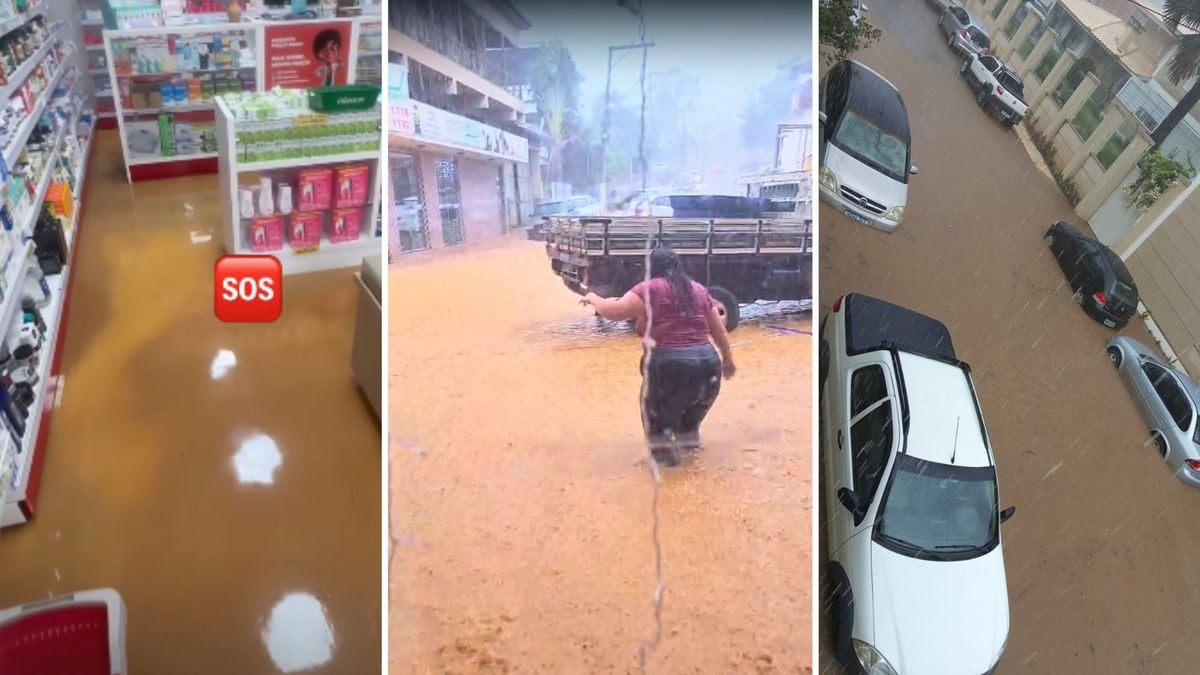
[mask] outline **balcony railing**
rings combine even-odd
[[[468,46],[460,39],[456,30],[438,22],[421,16],[411,7],[400,3],[399,11],[394,11],[391,16],[391,25],[401,32],[495,84],[506,89],[520,84],[514,76],[484,50]]]

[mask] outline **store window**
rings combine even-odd
[[[406,153],[393,153],[390,158],[390,167],[395,209],[394,229],[392,238],[394,250],[389,252],[393,260],[401,253],[423,250],[430,248],[427,219],[425,212],[417,161],[414,155]]]
[[[443,239],[444,245],[449,246],[463,243],[466,239],[466,234],[462,219],[461,196],[459,181],[459,168],[456,160],[450,158],[435,160],[435,172],[436,178]]]

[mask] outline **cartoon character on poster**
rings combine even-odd
[[[326,29],[317,34],[313,43],[313,52],[318,61],[318,65],[315,72],[317,76],[322,82],[321,86],[331,86],[335,84],[336,73],[342,66],[340,61],[341,57],[342,40],[340,32],[335,29]]]
[[[344,236],[346,233],[344,216],[338,214],[334,221],[334,230],[336,235],[340,237]]]

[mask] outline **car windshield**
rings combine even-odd
[[[1138,297],[1136,289],[1131,285],[1117,279],[1114,286],[1114,297],[1123,304],[1130,305],[1135,305],[1138,301]]]
[[[997,80],[999,85],[1009,91],[1019,100],[1024,100],[1023,83],[1014,76],[1011,72],[1005,71],[998,75]]]
[[[972,42],[981,49],[985,50],[990,48],[990,38],[976,27],[972,26],[968,30]]]
[[[541,216],[557,214],[565,211],[564,204],[563,202],[549,202],[540,204],[535,207],[534,214],[536,216]]]
[[[990,551],[998,541],[998,503],[995,467],[963,467],[920,460],[907,454],[897,455],[894,468],[876,526],[876,541],[896,552],[911,557],[950,560],[958,560],[976,557]]]
[[[887,132],[853,110],[848,110],[837,130],[834,141],[838,146],[878,171],[900,182],[907,182],[907,159],[908,149],[906,141],[895,135]]]

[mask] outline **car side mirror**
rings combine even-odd
[[[1001,524],[1005,522],[1011,518],[1015,514],[1016,510],[1016,506],[1010,506],[1000,512],[1000,522]]]
[[[837,495],[839,502],[854,516],[856,525],[865,514],[866,507],[861,496],[848,488],[843,487],[838,490]]]
[[[909,173],[912,175],[917,175],[919,171],[917,166],[913,165],[914,166],[910,166]]]

